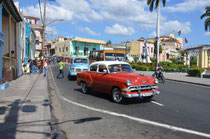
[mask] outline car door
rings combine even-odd
[[[90,67],[88,76],[91,76],[86,78],[88,79],[85,80],[89,80],[86,82],[89,82],[88,86],[92,89],[96,90],[96,85],[97,87],[96,82],[96,74],[98,65],[96,64],[92,65]]]
[[[104,74],[104,69],[108,71],[106,66],[103,64],[99,64],[98,67],[98,71],[95,76],[97,78],[95,78],[97,90],[104,93],[110,93],[110,89],[111,91],[110,87],[112,83],[111,82],[110,77],[109,79],[109,74],[107,73],[108,74]]]

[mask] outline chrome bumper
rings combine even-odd
[[[152,96],[155,95],[160,94],[160,91],[155,91],[154,88],[151,92],[143,93],[142,94],[140,90],[139,89],[138,93],[134,94],[130,94],[122,93],[123,96],[127,98],[141,97],[140,98],[145,97],[144,93],[145,94],[149,93],[152,94],[148,96]]]

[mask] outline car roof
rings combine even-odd
[[[73,59],[79,58],[84,59],[89,59],[86,57],[70,57]]]
[[[130,64],[126,62],[116,61],[96,61],[98,62],[94,62],[89,66],[96,64],[103,64],[107,66],[109,65],[118,64]]]

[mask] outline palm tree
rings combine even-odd
[[[159,63],[159,46],[160,42],[159,41],[160,31],[159,27],[160,21],[160,0],[147,0],[147,5],[151,6],[149,8],[151,12],[152,12],[154,8],[154,3],[155,5],[155,9],[159,8],[158,9],[157,14],[157,18],[156,33],[157,47],[156,62],[156,66],[155,71],[157,70]],[[166,1],[167,0],[162,0],[163,5],[165,8]]]
[[[209,31],[208,30],[210,31],[210,6],[208,6],[206,7],[205,8],[206,11],[201,17],[202,20],[204,17],[208,17],[207,18],[205,21],[205,25],[204,23],[205,27],[205,31]]]

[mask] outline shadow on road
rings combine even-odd
[[[55,123],[52,125],[57,125],[70,122],[74,122],[74,124],[81,124],[86,122],[90,122],[98,120],[101,120],[103,118],[99,117],[86,117],[88,118],[84,118],[75,120],[68,120],[60,122]]]
[[[111,95],[102,93],[94,90],[92,90],[87,94],[98,98],[99,98],[110,101],[110,102],[114,103],[111,98]],[[138,98],[129,98],[131,99],[126,99],[122,105],[137,104],[143,103],[147,103],[155,100],[151,99],[149,100]],[[73,90],[76,91],[80,93],[82,93],[81,88],[77,88]]]

